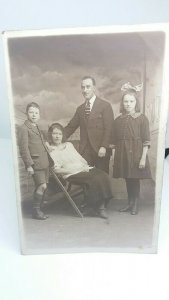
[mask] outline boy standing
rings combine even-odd
[[[40,118],[40,108],[38,104],[34,102],[28,104],[26,109],[27,119],[20,129],[20,140],[19,144],[21,156],[25,165],[25,167],[28,173],[33,176],[34,181],[35,185],[35,190],[34,194],[33,207],[32,218],[40,220],[45,220],[48,216],[44,214],[41,210],[41,204],[43,200],[44,193],[47,187],[48,180],[49,176],[49,164],[48,155],[42,134],[38,127],[37,123]]]

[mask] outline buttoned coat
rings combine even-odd
[[[112,133],[114,117],[112,108],[110,104],[106,101],[96,97],[92,109],[88,118],[85,117],[85,103],[84,103],[78,107],[72,119],[65,128],[65,134],[67,138],[80,126],[80,141],[79,150],[81,154],[89,140],[90,144],[95,152],[98,153],[100,147],[108,148],[112,141]]]
[[[25,165],[26,169],[31,166],[36,170],[40,170],[48,168],[49,164],[48,156],[44,141],[42,134],[38,128],[37,126],[32,125],[30,121],[26,120],[24,124],[20,127],[19,136],[19,147],[21,156]]]
[[[146,163],[145,168],[141,169],[140,170],[139,165],[143,150],[143,147],[146,146],[150,147],[150,139],[149,122],[146,116],[141,113],[135,113],[131,115],[122,114],[115,119],[114,126],[114,132],[113,143],[115,146],[115,154],[114,163],[113,174],[115,178],[139,178],[137,179],[151,178],[150,166],[149,164],[148,155],[146,158]]]

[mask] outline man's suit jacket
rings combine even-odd
[[[20,127],[19,138],[19,143],[20,153],[26,168],[30,167],[31,166],[36,170],[46,169],[49,165],[49,163],[47,151],[44,142],[43,137],[41,133],[36,126],[33,126],[27,119],[24,124]]]
[[[110,104],[106,101],[96,97],[92,109],[87,120],[85,114],[85,103],[84,103],[78,107],[72,119],[65,128],[65,134],[67,138],[80,126],[80,153],[82,153],[89,139],[90,143],[95,152],[98,152],[100,147],[108,148],[112,141],[112,134],[114,117],[112,108]]]

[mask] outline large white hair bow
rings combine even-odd
[[[137,92],[140,92],[141,91],[143,87],[143,83],[139,84],[140,85],[133,86],[129,83],[131,82],[126,82],[128,83],[123,84],[121,88],[121,91],[125,91],[125,92],[129,90],[133,90]]]

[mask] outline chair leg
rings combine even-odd
[[[85,205],[87,205],[87,190],[85,184],[83,187],[84,201]]]
[[[70,192],[72,187],[71,181],[70,183],[69,181],[67,191]]]
[[[87,205],[87,196],[86,185],[80,185],[75,183],[73,184],[78,185],[82,187],[83,191],[84,198],[80,206],[81,209],[84,209]],[[73,183],[71,182],[69,182],[68,185],[67,192],[71,192],[72,187]],[[81,192],[79,192],[75,195],[73,196],[77,196],[81,194]]]

